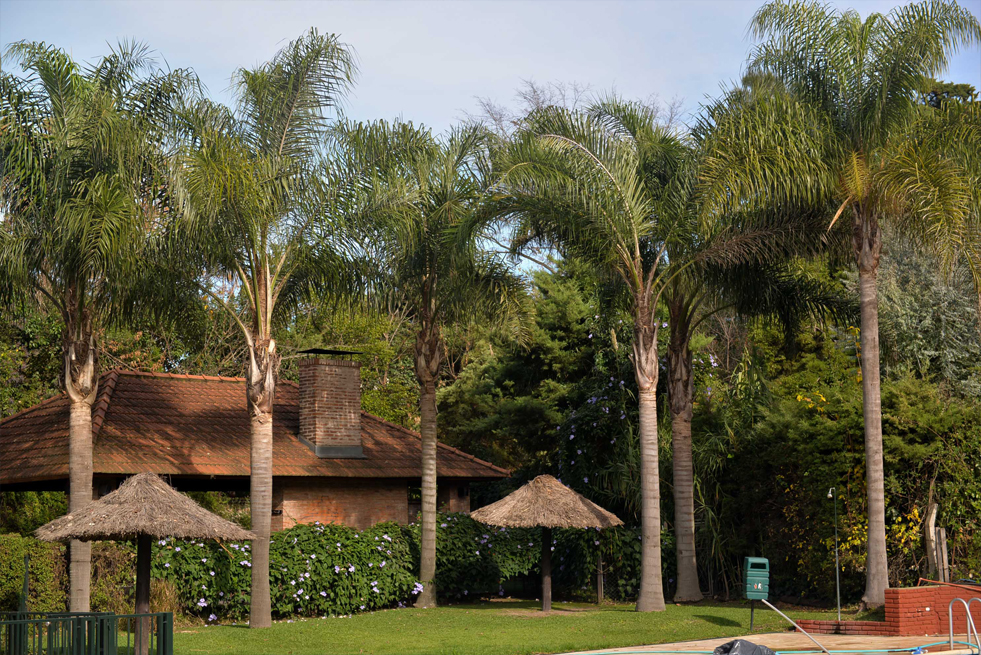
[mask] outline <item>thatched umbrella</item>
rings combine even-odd
[[[188,539],[252,540],[256,538],[253,533],[204,509],[188,497],[175,490],[154,473],[146,472],[130,477],[118,489],[91,503],[79,512],[65,515],[37,529],[34,535],[45,541],[137,540],[137,574],[135,614],[149,613],[151,540],[174,537]]]
[[[541,475],[499,501],[473,512],[471,517],[482,523],[499,526],[521,528],[542,527],[542,595],[543,611],[551,611],[551,528],[607,528],[622,525],[622,520],[569,488],[550,475]]]

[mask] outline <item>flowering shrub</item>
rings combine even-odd
[[[276,617],[338,615],[408,604],[423,589],[416,577],[419,555],[419,524],[404,526],[386,522],[362,531],[338,524],[301,525],[273,534],[270,550],[270,577],[272,610]],[[478,523],[465,514],[439,514],[437,521],[437,588],[444,597],[463,598],[480,593],[497,593],[503,580],[535,570],[540,554],[540,531],[493,528]],[[222,543],[211,541],[160,540],[154,544],[153,576],[171,581],[178,591],[184,612],[212,621],[247,617],[249,609],[252,558],[248,542]]]
[[[437,519],[437,554],[436,583],[437,591],[441,596],[461,599],[475,594],[502,593],[500,583],[512,577],[529,573],[536,568],[540,557],[541,538],[539,529],[513,529],[488,526],[475,521],[466,514],[438,514]],[[412,535],[413,560],[417,562],[420,525],[413,522],[405,531]]]
[[[272,609],[275,616],[339,615],[393,606],[406,601],[421,590],[413,572],[416,567],[403,528],[396,523],[383,523],[363,531],[340,525],[299,525],[273,535],[270,550],[270,578]],[[153,576],[171,580],[179,591],[182,605],[187,613],[213,620],[248,616],[252,558],[249,543],[223,543],[204,541],[161,540],[154,545]]]

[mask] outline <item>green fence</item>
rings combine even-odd
[[[160,613],[121,615],[109,613],[54,613],[10,612],[0,614],[0,655],[173,655],[173,613]]]

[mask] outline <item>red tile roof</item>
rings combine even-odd
[[[249,432],[244,379],[201,376],[110,371],[101,378],[99,395],[93,408],[94,474],[130,474],[150,470],[159,474],[213,476],[248,476],[250,471]],[[298,440],[298,389],[294,383],[282,382],[277,387],[274,417],[273,475],[290,476],[417,478],[421,477],[421,439],[417,433],[362,411],[361,426],[364,459],[320,459]],[[65,396],[54,397],[0,421],[0,485],[68,478],[68,403]],[[437,471],[441,477],[495,479],[507,476],[508,471],[443,444],[438,444]]]

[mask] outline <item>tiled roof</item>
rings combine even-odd
[[[249,422],[246,407],[244,379],[112,371],[101,377],[99,395],[93,408],[94,474],[131,474],[149,470],[159,474],[217,476],[248,476],[250,471]],[[361,426],[364,459],[320,459],[298,440],[298,390],[295,384],[282,381],[277,387],[274,415],[273,474],[279,476],[420,478],[421,440],[419,434],[362,411]],[[0,421],[0,485],[65,478],[68,474],[68,403],[65,396],[54,397]],[[507,476],[508,471],[440,443],[436,462],[439,476],[489,480]]]

